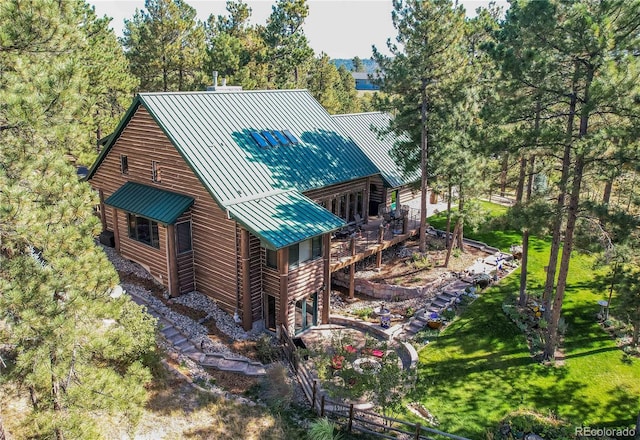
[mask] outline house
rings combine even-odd
[[[375,84],[370,77],[371,74],[364,72],[351,72],[353,78],[355,82],[355,89],[361,91],[376,91],[380,90],[379,85]]]
[[[405,180],[394,180],[388,170],[379,168],[385,161],[374,160],[377,149],[357,146],[355,130],[345,130],[347,118],[331,117],[306,90],[239,91],[222,90],[205,92],[144,93],[137,96],[86,177],[100,196],[99,214],[106,239],[123,256],[142,265],[174,296],[195,290],[214,298],[220,307],[236,317],[245,329],[260,328],[297,334],[311,326],[329,321],[332,233],[359,218],[368,221],[371,188],[378,203],[383,203],[385,191],[378,195],[378,187],[390,190]]]
[[[392,134],[379,135],[389,126],[390,117],[387,113],[379,112],[369,112],[354,114],[336,115],[332,116],[349,136],[353,139],[362,151],[374,164],[379,172],[376,176],[372,177],[369,182],[369,215],[378,215],[380,206],[390,207],[393,211],[416,197],[421,177],[418,170],[407,174],[402,171],[392,157],[391,152],[395,142],[403,138]]]

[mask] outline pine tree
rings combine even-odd
[[[209,75],[203,71],[206,53],[204,25],[196,17],[196,10],[181,0],[145,0],[145,10],[137,10],[133,18],[125,21],[124,36],[121,41],[125,49],[132,73],[140,80],[139,91],[173,91],[202,90]]]
[[[267,47],[266,61],[269,67],[269,73],[268,82],[272,88],[296,88],[303,87],[306,81],[306,77],[313,55],[313,51],[309,45],[302,27],[308,14],[308,6],[305,0],[279,0],[272,6],[272,12],[267,21],[266,25],[262,30],[262,37]]]
[[[86,32],[77,24],[84,22],[82,1],[55,2],[32,0],[26,8],[22,1],[10,0],[0,7],[0,98],[0,166],[0,318],[5,324],[7,343],[13,350],[8,379],[15,381],[28,395],[33,410],[27,417],[26,434],[33,438],[96,438],[100,435],[95,421],[101,416],[118,413],[133,424],[147,396],[143,385],[150,379],[149,371],[140,360],[152,351],[154,344],[153,320],[126,297],[115,299],[110,296],[118,280],[116,272],[93,240],[100,227],[92,211],[98,200],[88,184],[79,182],[74,167],[68,160],[68,145],[87,144],[92,128],[80,116],[86,109],[82,93],[87,74],[82,62],[90,56],[80,53],[86,49]]]
[[[384,56],[374,46],[374,57],[382,72],[381,89],[389,98],[382,104],[384,109],[394,109],[396,113],[389,130],[409,133],[411,141],[396,145],[396,156],[406,171],[421,170],[421,201],[420,250],[424,252],[426,245],[426,199],[431,154],[434,149],[438,148],[440,132],[435,123],[437,113],[444,115],[445,108],[450,107],[460,76],[466,64],[465,55],[462,49],[462,41],[464,33],[464,12],[462,8],[455,8],[450,0],[431,0],[427,1],[409,0],[393,0],[392,22],[398,33],[395,44],[388,40],[387,46],[392,55]]]
[[[550,155],[562,158],[558,167],[561,171],[556,191],[557,197],[555,211],[553,215],[552,242],[544,295],[549,323],[545,344],[545,357],[552,358],[556,347],[558,322],[561,314],[576,229],[582,206],[583,181],[585,174],[595,161],[610,155],[602,141],[616,131],[629,131],[638,104],[628,98],[638,79],[637,57],[632,54],[637,45],[640,17],[630,11],[637,10],[640,3],[612,0],[595,3],[586,1],[569,3],[557,1],[514,2],[508,12],[503,32],[510,44],[506,45],[506,56],[503,64],[520,85],[538,97],[551,97],[542,106],[550,115],[545,121],[545,127],[562,150],[551,150]],[[558,258],[561,264],[556,272]]]

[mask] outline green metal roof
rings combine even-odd
[[[195,200],[191,197],[159,189],[145,185],[132,182],[127,182],[110,196],[105,200],[105,204],[158,222],[166,225],[175,223],[178,217],[188,209]]]
[[[295,190],[290,191],[277,191],[246,200],[240,200],[229,205],[228,208],[230,216],[256,235],[263,243],[265,247],[276,249],[282,248],[337,229],[345,225],[344,221]]]
[[[390,133],[380,137],[374,129],[386,129],[389,125],[390,115],[380,112],[340,115],[332,116],[339,124],[376,166],[388,186],[394,188],[415,182],[421,179],[418,171],[405,175],[402,169],[395,161],[390,153],[396,140],[405,138],[401,136],[396,136]]]
[[[220,204],[225,205],[230,200],[280,189],[296,189],[301,192],[372,175],[378,172],[373,163],[342,130],[321,105],[305,90],[270,90],[260,91],[169,93],[143,93],[139,98]],[[300,140],[299,144],[264,148],[260,147],[252,137],[251,132],[287,129]]]

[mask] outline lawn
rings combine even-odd
[[[518,294],[519,270],[486,291],[432,343],[420,351],[419,377],[415,392],[408,398],[420,402],[438,418],[442,430],[475,439],[484,438],[486,430],[494,428],[509,412],[519,409],[530,409],[545,414],[554,414],[578,426],[620,427],[633,426],[640,407],[640,359],[628,359],[596,322],[595,315],[599,309],[596,301],[607,297],[605,292],[597,291],[593,282],[595,275],[592,257],[576,253],[571,263],[563,314],[569,326],[564,342],[565,362],[564,366],[543,366],[531,358],[524,336],[501,311],[504,300],[515,298]],[[540,290],[544,282],[543,267],[548,263],[549,241],[532,238],[530,245],[530,274],[527,288]],[[511,244],[520,243],[520,234],[515,231],[477,232],[465,231],[467,236],[507,250]],[[443,225],[443,218],[430,218],[430,223],[437,227]],[[499,215],[504,208],[492,208],[493,215]]]

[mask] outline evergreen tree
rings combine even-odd
[[[68,145],[88,144],[92,128],[80,115],[87,109],[83,96],[86,72],[83,62],[91,56],[80,52],[88,49],[86,31],[77,23],[84,23],[85,4],[80,1],[53,2],[44,0],[31,0],[27,6],[20,0],[8,0],[0,9],[0,102],[0,177],[0,318],[5,324],[6,344],[12,348],[9,375],[28,395],[32,408],[24,428],[29,438],[98,438],[97,418],[117,413],[133,424],[147,396],[144,387],[151,375],[140,359],[154,349],[153,320],[126,297],[111,298],[118,276],[94,241],[100,223],[91,211],[99,201],[87,183],[79,182],[74,168],[67,159]]]
[[[145,10],[137,10],[133,18],[125,21],[124,36],[121,41],[125,48],[132,72],[140,81],[139,91],[171,91],[202,90],[208,76],[203,70],[206,53],[204,25],[196,19],[196,10],[182,0],[145,0]]]
[[[327,54],[321,53],[319,58],[314,61],[314,65],[310,72],[307,82],[307,87],[309,91],[328,112],[332,114],[338,113],[341,108],[338,92],[335,86],[341,86],[341,78],[336,67],[331,61]]]
[[[406,171],[421,170],[421,199],[420,250],[424,252],[426,241],[426,197],[431,155],[439,146],[440,129],[435,123],[437,113],[444,120],[445,110],[451,106],[460,76],[467,63],[461,44],[464,33],[464,10],[453,6],[450,0],[393,0],[392,22],[398,33],[395,44],[388,40],[387,46],[392,55],[384,56],[374,46],[374,59],[378,64],[383,78],[380,82],[381,90],[387,95],[381,104],[384,109],[395,109],[395,116],[389,129],[396,132],[408,132],[411,140],[395,146],[395,156]]]
[[[550,155],[563,158],[557,166],[561,171],[558,179],[556,208],[553,216],[552,243],[544,295],[549,323],[545,344],[545,357],[552,358],[556,347],[558,323],[561,313],[570,261],[579,214],[582,208],[583,178],[595,161],[611,155],[602,141],[615,132],[628,132],[637,114],[637,104],[630,96],[638,79],[638,60],[633,53],[638,44],[640,17],[631,11],[637,10],[640,3],[612,0],[595,3],[586,1],[568,3],[557,1],[514,2],[508,12],[502,33],[507,39],[503,64],[522,87],[537,97],[552,96],[543,107],[553,116],[545,119],[545,124],[561,151],[551,150]],[[561,262],[556,273],[558,257]]]
[[[275,88],[296,88],[303,87],[306,82],[306,77],[313,55],[313,51],[309,45],[302,28],[305,20],[308,15],[308,6],[305,0],[277,0],[267,21],[266,25],[262,30],[262,37],[267,47],[266,61],[269,66],[268,83]]]
[[[364,72],[365,68],[364,64],[361,59],[357,56],[355,56],[352,61],[353,67],[352,66],[352,71],[357,72]]]
[[[81,63],[86,69],[86,90],[83,94],[85,103],[87,123],[91,128],[96,142],[108,135],[116,128],[121,116],[128,107],[138,82],[136,78],[132,76],[129,70],[129,64],[125,56],[123,49],[109,25],[111,19],[106,17],[100,18],[95,17],[94,8],[83,3],[79,5],[84,20],[82,28],[86,34],[86,50],[80,51]],[[97,148],[92,148],[91,151],[85,151],[84,157],[78,158],[78,162],[86,164],[92,163],[97,152]]]

